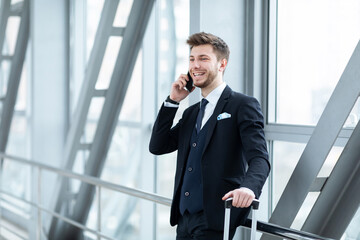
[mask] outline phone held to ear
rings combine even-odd
[[[189,81],[187,81],[185,88],[188,92],[191,92],[193,88],[193,80],[189,72],[188,71],[187,75],[189,79]]]

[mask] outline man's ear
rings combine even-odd
[[[220,66],[219,70],[220,72],[224,72],[226,68],[227,64],[227,61],[224,57],[220,62]]]

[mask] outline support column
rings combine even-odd
[[[64,143],[68,125],[68,49],[68,1],[31,0],[30,5],[31,43],[30,48],[31,60],[30,58],[31,83],[30,81],[31,95],[31,159],[58,167],[63,160]],[[42,176],[43,182],[47,184],[42,185],[42,197],[41,201],[43,205],[48,207],[57,176],[44,172]],[[32,232],[31,239],[35,239],[36,234]],[[36,178],[33,178],[33,186],[36,186]],[[43,223],[46,223],[48,218],[43,217]],[[36,200],[36,196],[32,196],[32,200]],[[36,211],[32,214],[36,218]]]

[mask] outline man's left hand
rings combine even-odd
[[[232,204],[234,207],[241,208],[246,208],[250,206],[252,202],[255,198],[255,194],[254,193],[251,189],[243,187],[239,188],[232,191],[231,191],[224,195],[225,196],[221,199],[224,200],[225,200],[231,197],[233,198]]]

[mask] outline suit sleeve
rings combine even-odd
[[[257,198],[261,194],[261,190],[266,180],[270,170],[270,164],[268,158],[268,154],[264,132],[264,121],[260,106],[258,102],[255,98],[249,98],[248,102],[240,107],[238,119],[240,119],[238,128],[240,133],[241,140],[243,148],[243,153],[248,165],[248,169],[244,180],[242,183],[241,187],[245,187],[250,189],[254,192]]]
[[[181,120],[177,125],[172,128],[174,118],[178,108],[166,107],[163,104],[159,112],[153,128],[151,137],[149,147],[150,152],[156,155],[166,154],[177,150],[178,146],[178,137]]]

